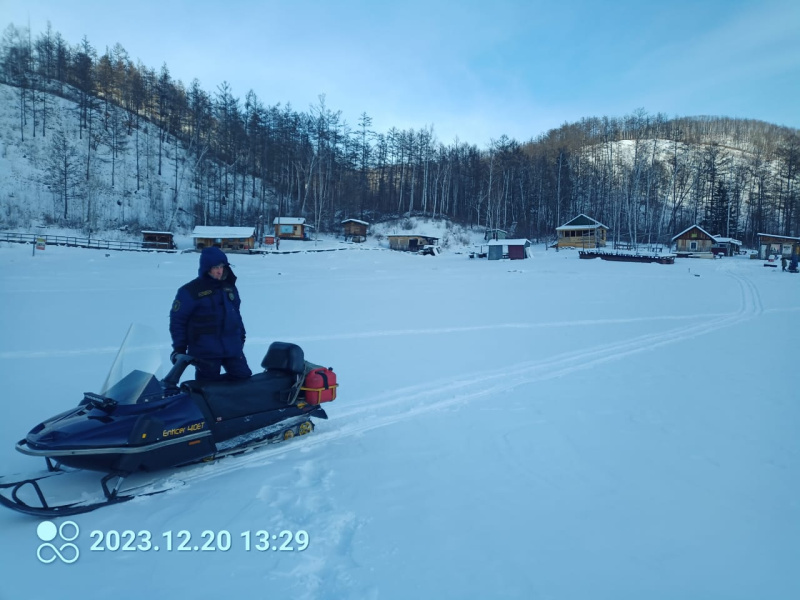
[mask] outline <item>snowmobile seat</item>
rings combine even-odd
[[[209,412],[214,421],[227,420],[279,409],[285,409],[288,403],[288,398],[297,378],[288,372],[272,371],[257,373],[248,379],[235,381],[216,381],[212,382],[196,381],[186,381],[181,385],[194,396],[202,398],[201,409],[204,413]]]
[[[298,345],[284,342],[272,342],[261,364],[265,371],[254,375],[247,380],[203,382],[205,381],[187,381],[182,384],[183,388],[201,397],[201,411],[210,414],[214,421],[226,420],[278,409],[284,409],[295,401],[306,370],[303,350]]]
[[[293,343],[281,342],[276,341],[271,344],[260,366],[267,371],[282,371],[299,376],[304,374],[305,368],[304,353],[301,347]]]

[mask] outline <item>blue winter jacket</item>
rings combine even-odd
[[[170,313],[170,330],[174,350],[200,358],[229,358],[242,356],[246,332],[240,313],[240,296],[235,284],[236,278],[223,251],[216,247],[203,249],[200,258],[200,265],[197,278],[179,288]],[[215,280],[207,273],[211,268],[220,264],[225,264],[223,280]]]

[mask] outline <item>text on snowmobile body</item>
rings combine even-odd
[[[193,536],[192,532],[185,530],[175,532],[171,530],[161,533],[160,537],[147,530],[102,531],[94,529],[89,535],[94,541],[89,550],[99,552],[139,552],[156,551],[201,552],[218,551],[225,552],[235,549],[264,552],[269,551],[281,552],[304,551],[310,543],[309,534],[304,530],[291,531],[283,530],[276,534],[271,534],[264,529],[255,531],[243,531],[237,535],[225,530],[205,530],[200,533],[199,538]]]
[[[163,430],[162,436],[165,438],[178,435],[182,435],[188,431],[191,432],[195,432],[199,431],[203,429],[205,425],[205,421],[201,421],[187,426]]]

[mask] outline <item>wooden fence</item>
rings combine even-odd
[[[110,250],[141,251],[155,250],[160,251],[171,251],[165,242],[164,248],[155,247],[155,243],[151,242],[143,242],[121,241],[111,241],[88,237],[86,238],[73,236],[4,232],[0,232],[0,242],[23,243],[36,243],[37,238],[44,238],[46,245],[53,245]]]

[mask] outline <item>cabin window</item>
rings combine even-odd
[[[692,250],[697,250],[697,242],[695,241],[691,241],[689,245],[689,249]]]

